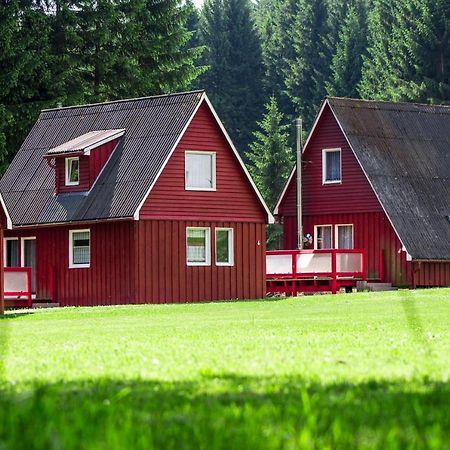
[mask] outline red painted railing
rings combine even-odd
[[[279,292],[292,293],[303,290],[298,287],[305,281],[328,281],[332,292],[336,293],[339,287],[344,285],[355,284],[356,280],[366,280],[367,255],[365,250],[353,249],[328,249],[324,250],[284,250],[266,251],[266,275],[268,282],[268,291]],[[282,286],[274,287],[274,281],[284,281]],[[316,282],[311,290],[315,290]]]
[[[4,297],[6,302],[12,306],[19,306],[32,307],[32,288],[31,281],[32,273],[30,267],[4,267]]]

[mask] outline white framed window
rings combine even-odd
[[[209,266],[211,263],[210,229],[209,227],[208,227],[186,227],[186,261],[188,266]]]
[[[84,229],[82,230],[69,230],[69,268],[90,268],[90,229]]]
[[[335,149],[322,149],[322,180],[323,184],[341,183],[342,179],[342,172],[341,151],[340,147]]]
[[[333,249],[332,234],[332,225],[316,225],[314,228],[314,249]]]
[[[212,191],[216,190],[216,152],[196,151],[185,151],[185,190]]]
[[[78,185],[79,183],[79,157],[73,157],[69,158],[65,158],[65,185],[67,186]]]
[[[234,266],[234,232],[233,228],[215,228],[215,250],[216,266]]]
[[[19,242],[18,238],[4,238],[4,267],[19,267]]]
[[[354,249],[353,228],[353,224],[339,224],[335,226],[335,249]]]

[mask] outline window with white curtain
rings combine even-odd
[[[216,186],[216,167],[215,169],[216,161],[216,156],[214,152],[196,151],[185,151],[185,186],[186,190],[215,190]]]
[[[90,229],[84,230],[69,230],[69,268],[86,268],[90,267]]]
[[[349,224],[344,225],[336,225],[335,230],[335,247],[338,249],[353,249],[353,225]]]
[[[314,241],[315,249],[329,249],[333,248],[332,245],[332,225],[320,225],[315,227],[315,237]]]
[[[210,265],[211,261],[210,236],[210,227],[186,227],[186,257],[187,265],[202,265],[206,266]]]
[[[331,183],[337,183],[341,182],[341,149],[323,149],[322,154],[323,182],[324,184]]]

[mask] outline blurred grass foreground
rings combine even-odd
[[[0,449],[320,449],[450,449],[450,288],[380,293],[308,297],[254,302],[78,308],[38,311],[26,314],[9,312],[0,322]]]

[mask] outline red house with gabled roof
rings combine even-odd
[[[14,285],[11,277],[23,267],[31,267],[34,301],[52,301],[64,305],[95,305],[154,302],[181,302],[260,298],[265,296],[265,224],[274,220],[203,90],[186,93],[44,110],[0,182],[0,199],[3,209],[5,284]],[[5,287],[5,291],[17,291],[16,287]]]
[[[301,195],[303,231],[312,249],[361,249],[366,255],[365,273],[368,281],[392,283],[397,286],[450,286],[450,107],[442,106],[369,101],[327,97],[321,108],[303,149],[302,160],[302,191]],[[284,249],[295,249],[297,245],[297,208],[296,169],[294,168],[275,209],[275,214],[284,225]]]

